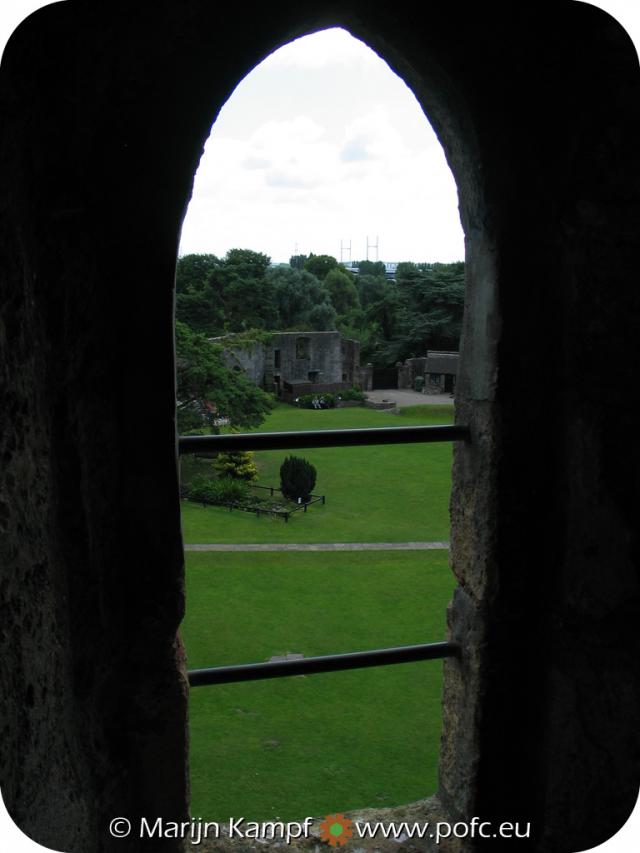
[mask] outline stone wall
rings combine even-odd
[[[310,372],[317,372],[317,384],[333,384],[342,382],[342,362],[341,339],[339,332],[297,332],[277,333],[272,340],[272,350],[279,349],[281,362],[280,372],[283,381],[294,380],[308,380]],[[301,341],[307,342],[303,346],[309,357],[300,357]]]
[[[233,369],[241,369],[254,382],[259,385],[263,385],[268,362],[269,347],[261,343],[256,343],[249,346],[245,346],[236,348],[228,348],[224,350],[224,358],[228,365]]]
[[[279,44],[318,28],[340,24],[371,45],[409,85],[430,117],[456,178],[466,243],[467,291],[455,419],[471,428],[471,442],[455,446],[451,566],[460,582],[449,610],[449,636],[461,644],[461,658],[446,662],[439,802],[449,818],[531,819],[534,834],[524,851],[567,853],[597,846],[621,826],[637,798],[640,737],[638,526],[640,468],[630,396],[637,357],[637,247],[640,236],[640,84],[636,52],[619,25],[589,4],[475,4],[364,3],[271,4],[247,11],[199,0],[99,5],[69,0],[38,11],[16,32],[3,56],[0,77],[0,213],[3,403],[0,407],[1,696],[0,782],[7,807],[24,832],[50,848],[81,853],[179,850],[178,841],[111,840],[106,827],[114,815],[187,818],[186,687],[178,632],[184,600],[175,437],[173,289],[179,230],[205,139],[215,116],[243,76]],[[620,367],[613,375],[599,355],[614,339]],[[139,424],[141,398],[153,401],[153,425]]]

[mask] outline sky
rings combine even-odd
[[[410,89],[370,48],[341,29],[328,29],[291,42],[266,58],[242,80],[221,111],[213,127],[195,177],[193,196],[183,224],[180,254],[207,252],[220,255],[237,246],[267,253],[275,262],[286,262],[295,253],[329,254],[344,260],[359,260],[367,257],[388,261],[452,261],[464,259],[464,239],[459,217],[456,186],[439,141]]]
[[[286,262],[293,253],[326,253],[345,260],[378,259],[388,261],[456,261],[464,258],[464,241],[459,219],[456,187],[440,145],[412,92],[373,51],[341,29],[320,32],[291,43],[270,55],[242,80],[218,116],[196,174],[193,196],[183,224],[180,253],[205,252],[223,256],[230,248],[248,248],[268,254],[275,262]],[[26,15],[47,3],[42,0],[4,0],[0,7],[0,46]],[[640,4],[635,0],[600,0],[596,4],[618,18],[638,44],[640,37]]]

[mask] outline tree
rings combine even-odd
[[[285,457],[280,469],[281,492],[291,500],[308,502],[316,482],[316,468],[304,458],[293,456]]]
[[[342,269],[333,269],[329,271],[324,279],[324,284],[330,294],[332,303],[338,315],[343,315],[352,309],[358,307],[359,303],[358,294],[352,275]]]
[[[378,276],[370,274],[363,274],[360,272],[356,281],[361,306],[366,309],[371,305],[377,302],[384,300],[392,286],[384,276]]]
[[[308,255],[298,254],[290,257],[289,265],[294,269],[302,270],[306,261],[308,257]]]
[[[314,255],[312,252],[304,263],[304,269],[314,275],[320,280],[324,280],[330,271],[341,266],[335,257],[327,255]]]
[[[176,320],[176,362],[178,427],[180,432],[205,428],[216,433],[220,420],[227,419],[232,427],[252,428],[260,425],[273,405],[272,398],[256,385],[241,371],[233,371],[224,359],[222,347],[212,343],[202,334],[195,332],[182,322]]]
[[[178,294],[200,292],[205,286],[213,273],[221,264],[220,260],[213,254],[187,254],[178,259],[176,270],[176,290]]]
[[[224,308],[222,300],[222,284],[220,280],[221,261],[215,255],[191,254],[178,259],[176,271],[176,318],[194,329],[210,336],[221,334],[224,330]]]
[[[225,325],[227,331],[240,331],[250,329],[273,329],[277,320],[277,311],[273,297],[273,288],[267,273],[270,263],[270,258],[264,254],[245,249],[232,249],[226,254],[221,272],[223,290],[222,297],[224,305]]]
[[[278,316],[277,327],[281,329],[302,328],[319,331],[335,329],[335,312],[332,306],[329,292],[316,277],[306,271],[285,267],[279,267],[268,270],[267,277],[271,285]]]
[[[396,275],[400,305],[398,311],[397,334],[387,347],[386,353],[388,361],[403,360],[412,356],[424,355],[427,349],[458,349],[464,304],[464,262],[448,264],[427,264],[419,265],[407,263],[399,264]]]
[[[360,277],[364,275],[386,278],[386,268],[384,262],[380,261],[375,262],[368,260],[363,260],[356,263],[358,268]]]
[[[258,477],[258,469],[254,459],[254,454],[250,451],[235,450],[237,451],[224,452],[220,452],[212,465],[220,477],[228,477],[246,482],[254,482]]]

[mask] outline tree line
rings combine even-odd
[[[180,432],[215,431],[223,420],[238,428],[258,426],[271,406],[273,400],[242,373],[233,372],[224,358],[222,346],[213,344],[208,339],[241,332],[246,336],[259,335],[261,331],[338,331],[344,336],[361,341],[361,361],[384,367],[410,357],[424,355],[427,349],[458,349],[464,301],[464,263],[398,264],[394,280],[389,280],[382,262],[360,261],[357,277],[330,255],[294,255],[288,264],[272,265],[268,255],[245,249],[232,249],[221,259],[212,254],[189,254],[178,259],[176,274],[176,336],[178,399],[178,427]]]
[[[176,318],[194,330],[211,337],[252,329],[272,331],[335,330],[360,341],[362,361],[385,367],[408,357],[424,355],[427,348],[457,350],[460,335],[464,300],[464,263],[398,264],[394,280],[387,278],[383,262],[361,261],[357,277],[332,257],[327,255],[294,255],[288,264],[271,266],[268,255],[243,249],[232,249],[221,259],[209,254],[192,254],[179,258],[176,279]]]

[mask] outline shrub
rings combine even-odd
[[[202,475],[197,475],[190,484],[188,496],[190,500],[204,504],[223,505],[243,503],[247,501],[250,496],[245,482],[228,477],[217,479],[209,478]]]
[[[363,401],[366,399],[366,395],[360,389],[352,388],[345,391],[340,392],[339,399],[347,401],[351,400],[356,401]]]
[[[246,482],[254,482],[258,476],[258,470],[255,462],[253,453],[249,451],[234,451],[230,452],[223,452],[219,454],[214,463],[214,468],[220,477],[230,478]]]
[[[301,395],[295,399],[296,405],[301,408],[318,409],[326,409],[336,407],[336,396],[330,393],[324,393],[322,394],[309,394]]]
[[[316,468],[304,458],[290,456],[285,459],[280,468],[280,487],[283,494],[288,498],[297,502],[300,498],[305,503],[310,500],[310,495],[316,483]]]

